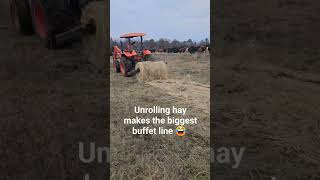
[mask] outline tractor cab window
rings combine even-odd
[[[126,40],[122,42],[122,46],[124,50],[129,52],[129,51],[133,50],[132,49],[131,45],[132,47],[131,42],[130,44],[128,40]]]
[[[137,38],[131,38],[129,43],[129,40],[126,40],[125,46],[128,51],[133,51],[131,50],[139,51],[137,52],[144,50],[142,49],[141,48],[141,44],[138,40]]]
[[[132,45],[128,43],[126,47],[126,51],[131,52],[133,49]]]
[[[135,44],[137,43],[135,41],[131,41],[130,45],[128,42],[128,49],[131,51],[135,49],[137,49]]]
[[[122,46],[124,50],[128,52],[132,52],[134,49],[139,55],[142,51],[143,53],[144,48],[143,47],[143,43],[141,43],[142,38],[140,37],[133,37],[129,38],[125,38],[123,42],[122,41]]]

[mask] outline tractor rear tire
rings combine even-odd
[[[32,18],[29,5],[28,0],[11,0],[9,1],[10,7],[10,16],[11,24],[14,30],[24,35],[30,35],[34,33],[33,25],[32,22]]]
[[[120,64],[118,60],[114,60],[113,63],[114,71],[117,73],[121,72],[120,71]]]
[[[86,26],[87,32],[83,37],[82,41],[85,55],[90,63],[94,65],[99,70],[106,71],[106,57],[107,49],[106,45],[107,40],[106,35],[106,17],[104,11],[104,6],[103,1],[92,1],[83,9],[82,13],[81,22],[83,26]]]
[[[45,46],[48,48],[55,48],[56,46],[55,40],[55,36],[50,24],[47,12],[48,11],[43,4],[44,3],[40,0],[31,0],[31,2],[30,6],[33,23],[34,28],[36,32],[44,42]]]
[[[120,71],[123,76],[128,77],[128,71],[129,73],[132,69],[133,71],[133,65],[131,60],[126,58],[127,57],[122,57],[120,61]]]

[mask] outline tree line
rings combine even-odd
[[[170,40],[165,38],[161,38],[158,40],[151,39],[149,40],[144,40],[143,42],[143,46],[148,49],[151,50],[167,49],[172,48],[189,48],[197,46],[210,46],[210,43],[208,38],[204,38],[206,39],[200,41],[200,42],[193,41],[192,39],[188,39],[187,41]],[[112,51],[113,46],[118,46],[120,49],[121,44],[119,39],[116,39],[110,38],[110,43],[111,53]],[[122,39],[123,47],[126,47],[127,42]],[[140,39],[137,38],[132,41],[138,41],[138,43],[140,43]]]

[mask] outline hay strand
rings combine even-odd
[[[138,80],[141,82],[143,82],[155,80],[166,80],[168,77],[167,69],[166,64],[162,61],[155,61],[157,62],[151,61],[146,61],[144,62],[140,62],[136,64],[136,70],[139,69],[140,71],[137,75]]]

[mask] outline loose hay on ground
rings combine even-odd
[[[177,97],[184,101],[180,102],[183,104],[187,104],[193,107],[196,107],[202,110],[207,113],[209,113],[210,109],[210,86],[205,84],[198,83],[189,81],[185,81],[172,79],[167,79],[169,80],[159,80],[153,81],[146,83],[152,86],[163,90],[170,95]]]
[[[162,61],[153,62],[149,61],[145,61],[147,62],[140,62],[136,64],[136,70],[139,69],[140,71],[137,75],[138,80],[141,82],[143,82],[155,80],[164,80],[168,79],[168,74],[166,64]]]

